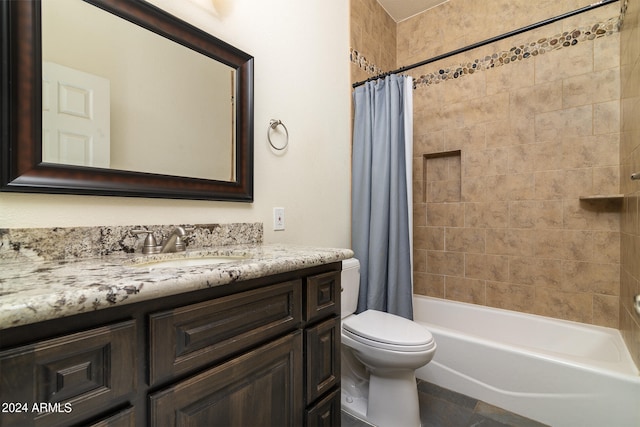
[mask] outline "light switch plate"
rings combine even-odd
[[[284,218],[285,213],[284,208],[280,207],[274,207],[273,210],[273,229],[276,231],[280,231],[285,229],[285,216]]]

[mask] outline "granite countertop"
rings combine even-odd
[[[14,259],[0,259],[0,330],[8,328],[92,311],[232,283],[339,261],[352,257],[353,253],[350,249],[321,248],[287,245],[268,245],[257,244],[222,246],[215,248],[189,250],[185,253],[159,255],[113,254],[95,258],[71,260],[31,260],[21,257]],[[149,265],[138,265],[138,263],[170,257],[195,255],[237,257],[228,262],[202,266],[153,268]]]

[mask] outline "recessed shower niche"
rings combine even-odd
[[[423,154],[423,202],[430,203],[461,202],[461,149],[452,151]]]

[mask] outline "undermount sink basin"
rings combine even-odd
[[[153,269],[160,268],[176,268],[183,267],[206,266],[239,261],[247,259],[249,257],[243,256],[205,255],[207,256],[182,256],[177,258],[159,259],[138,262],[132,265],[135,267]]]

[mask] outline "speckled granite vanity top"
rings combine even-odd
[[[260,223],[258,238],[250,238],[248,242],[196,248],[191,247],[181,254],[143,255],[138,252],[129,254],[124,250],[103,251],[99,256],[88,257],[78,256],[59,256],[49,259],[33,249],[34,243],[16,243],[18,233],[13,230],[0,230],[1,245],[0,252],[0,329],[107,308],[120,304],[126,304],[280,273],[338,261],[354,256],[350,249],[317,248],[287,245],[262,245]],[[233,257],[222,263],[207,265],[156,268],[152,265],[140,265],[141,262],[186,256],[214,256]],[[130,238],[126,231],[119,234]],[[46,240],[52,241],[50,234]],[[85,247],[92,246],[84,242]]]

